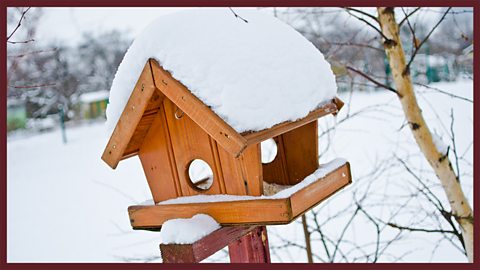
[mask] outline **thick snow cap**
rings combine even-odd
[[[149,25],[135,40],[127,52],[119,67],[112,84],[107,112],[107,125],[110,131],[113,130],[122,112],[147,60],[151,57],[155,59],[178,80],[238,132],[262,130],[288,120],[293,121],[303,117],[327,101],[335,97],[337,89],[334,74],[320,51],[310,42],[293,28],[269,14],[259,11],[236,8],[236,13],[248,22],[236,17],[229,8],[199,8],[186,10],[162,16]]]

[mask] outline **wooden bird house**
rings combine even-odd
[[[198,213],[208,214],[222,225],[261,224],[286,224],[351,182],[349,163],[345,162],[309,184],[298,186],[289,194],[282,196],[264,196],[264,185],[295,186],[318,170],[323,166],[318,164],[318,144],[317,119],[328,114],[336,114],[344,104],[337,98],[325,103],[298,121],[280,123],[266,130],[239,133],[166,71],[154,60],[149,60],[143,70],[104,151],[102,158],[110,167],[116,168],[120,160],[138,155],[151,191],[155,205],[129,207],[131,225],[136,229],[158,229],[167,220],[177,218],[189,218]],[[261,142],[273,138],[277,147],[277,154],[271,163],[262,163]],[[197,196],[190,200],[168,203],[164,201],[187,196],[222,194],[234,196]],[[201,172],[202,166],[207,168]]]

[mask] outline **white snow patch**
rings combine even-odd
[[[273,162],[277,155],[278,149],[276,142],[272,139],[271,138],[261,142],[261,162],[265,164]]]
[[[193,243],[214,231],[220,228],[220,226],[211,216],[203,214],[197,214],[191,218],[185,219],[175,219],[169,220],[164,223],[160,232],[161,240],[162,244],[189,244]]]
[[[321,52],[310,42],[290,26],[269,14],[253,10],[236,10],[238,14],[249,22],[236,18],[228,8],[199,8],[174,13],[162,16],[149,25],[135,40],[127,52],[115,75],[110,92],[110,103],[107,109],[107,125],[111,133],[114,128],[122,112],[147,60],[151,57],[155,59],[178,80],[238,132],[262,130],[285,121],[293,121],[303,117],[327,101],[335,97],[337,88],[333,72]]]
[[[302,189],[310,185],[334,170],[344,165],[347,161],[341,158],[338,158],[328,163],[323,165],[313,173],[297,184],[283,190],[273,195],[269,196],[252,196],[230,195],[221,194],[219,195],[203,195],[185,196],[172,199],[164,201],[158,203],[158,205],[177,204],[200,203],[220,202],[231,201],[256,200],[259,199],[281,199],[289,197],[293,194]]]
[[[102,91],[88,92],[81,95],[80,94],[79,100],[84,103],[89,103],[103,100],[108,99],[109,95],[109,91],[107,90],[100,90]]]
[[[440,153],[445,155],[447,153],[448,149],[448,145],[444,143],[442,139],[438,134],[434,133],[432,133],[432,136],[433,142],[435,145],[437,149]]]

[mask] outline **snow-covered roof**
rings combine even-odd
[[[114,128],[122,112],[147,60],[153,58],[176,79],[182,83],[195,95],[238,132],[263,130],[281,122],[296,120],[304,117],[322,103],[335,97],[337,89],[333,73],[319,50],[310,42],[294,29],[271,15],[256,10],[235,9],[236,13],[248,22],[236,17],[228,8],[200,8],[177,12],[160,17],[146,28],[135,40],[127,52],[119,67],[112,84],[107,112],[107,124],[110,130]]]
[[[107,90],[100,90],[102,91],[97,91],[84,93],[80,95],[79,100],[84,103],[88,103],[98,101],[105,100],[109,98],[109,91]]]

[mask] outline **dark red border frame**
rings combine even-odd
[[[3,118],[0,122],[1,141],[0,146],[0,181],[0,196],[1,200],[0,213],[0,254],[1,258],[0,269],[86,269],[117,269],[117,270],[134,268],[151,269],[183,269],[187,268],[206,269],[263,269],[267,268],[286,269],[312,269],[316,268],[341,269],[345,268],[364,269],[382,269],[386,267],[394,269],[416,268],[420,269],[480,269],[480,238],[478,234],[479,224],[475,221],[474,264],[454,263],[417,263],[361,264],[282,264],[260,265],[225,264],[169,265],[158,264],[88,263],[79,264],[51,263],[36,264],[30,263],[6,263],[7,248],[6,239],[7,235],[6,228],[6,182],[7,178],[6,171],[6,91],[7,87],[6,80],[6,69],[0,73],[0,80],[4,86],[0,96],[0,111]],[[0,30],[0,35],[6,39],[6,9],[10,6],[33,6],[42,7],[66,6],[79,7],[142,7],[154,6],[167,7],[230,6],[245,7],[249,6],[268,7],[276,6],[281,7],[295,6],[299,7],[318,6],[376,6],[380,5],[399,6],[433,6],[438,7],[442,6],[473,7],[474,11],[474,39],[474,44],[480,44],[480,35],[478,31],[480,19],[480,0],[385,0],[381,1],[377,0],[304,0],[292,1],[282,0],[278,1],[266,0],[262,1],[242,0],[163,0],[159,1],[151,0],[71,0],[67,1],[51,0],[5,0],[0,3],[1,8],[0,19],[2,23]],[[478,221],[480,195],[478,189],[475,185],[475,178],[478,174],[479,157],[478,144],[474,142],[474,215]],[[474,52],[474,93],[478,93],[480,89],[479,77],[480,73],[480,53]],[[480,98],[479,94],[474,94],[474,120],[480,112],[480,106],[475,106]],[[0,54],[0,61],[6,64],[6,43],[4,40]],[[480,126],[474,124],[474,139]]]

